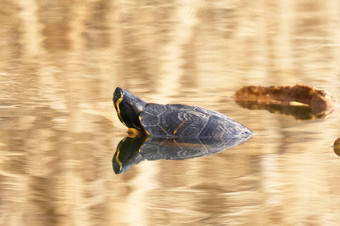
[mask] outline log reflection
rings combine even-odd
[[[320,111],[322,112],[315,111],[310,107],[309,106],[297,105],[296,106],[292,105],[270,104],[265,103],[261,103],[254,101],[247,101],[237,100],[236,103],[245,108],[247,108],[253,110],[266,110],[272,113],[280,113],[285,115],[289,115],[299,120],[309,120],[319,118],[325,118],[328,114],[329,116],[329,112]]]

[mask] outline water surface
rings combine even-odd
[[[65,1],[4,0],[0,4],[0,225],[188,225],[340,225],[340,157],[334,153],[332,145],[339,136],[340,114],[338,110],[324,119],[297,120],[292,116],[261,110],[251,110],[240,107],[231,97],[243,85],[287,85],[304,84],[328,91],[340,100],[340,4],[338,0],[322,1],[203,1],[168,1],[162,4],[146,1]],[[234,148],[206,157],[183,160],[143,161],[118,176],[113,171],[111,161],[118,144],[126,135],[126,128],[118,120],[112,102],[112,94],[116,86],[126,88],[147,102],[196,105],[218,111],[244,124],[256,133],[252,139]]]

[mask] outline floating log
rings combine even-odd
[[[335,155],[336,153],[339,157],[340,155],[340,136],[334,143],[333,147],[334,149]]]
[[[302,119],[323,118],[334,111],[336,104],[334,98],[327,92],[303,85],[297,85],[293,86],[272,86],[268,87],[256,86],[245,86],[236,92],[234,96],[235,101],[241,106],[252,109],[265,109],[274,112],[278,112],[292,115],[298,119]]]

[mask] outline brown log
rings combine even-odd
[[[234,98],[240,105],[245,107],[255,109],[253,108],[263,109],[267,109],[271,106],[275,105],[276,107],[281,105],[286,106],[303,106],[309,108],[316,118],[321,118],[330,113],[335,109],[336,104],[334,98],[329,94],[327,92],[303,85],[297,85],[293,86],[272,86],[268,87],[256,86],[245,86],[239,90],[235,93]]]

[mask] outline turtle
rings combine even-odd
[[[169,138],[181,138],[219,140],[232,138],[249,139],[254,133],[247,127],[223,114],[216,111],[206,109],[201,107],[181,104],[164,104],[149,103],[145,102],[125,89],[117,87],[113,94],[113,103],[120,121],[126,126],[131,129],[135,129],[139,131],[144,135],[148,137]]]

